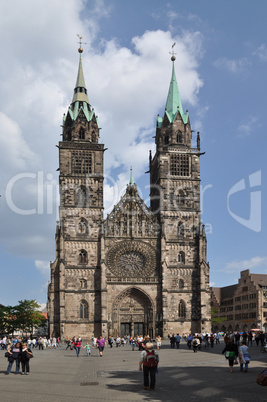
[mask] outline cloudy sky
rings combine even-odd
[[[128,2],[124,0],[16,0],[10,2],[0,0],[0,26],[1,48],[0,71],[0,215],[0,261],[1,267],[0,304],[14,304],[25,297],[45,304],[50,262],[55,258],[54,236],[58,212],[58,150],[55,146],[60,139],[62,118],[72,99],[78,68],[78,33],[84,38],[83,68],[90,101],[98,116],[101,129],[101,140],[109,150],[105,152],[105,205],[107,214],[122,194],[129,179],[130,166],[142,197],[148,201],[148,158],[149,149],[154,150],[153,138],[157,114],[163,115],[171,74],[170,50],[174,41],[176,56],[175,68],[184,110],[188,109],[192,128],[201,134],[201,149],[205,154],[201,160],[202,194],[202,219],[206,226],[208,242],[208,259],[211,269],[211,283],[215,286],[226,286],[237,282],[241,270],[248,269],[255,273],[267,273],[266,226],[266,206],[267,92],[267,27],[266,23],[267,5],[265,0],[248,1],[226,0],[222,2],[210,0],[194,1],[171,0],[167,1],[152,0]]]

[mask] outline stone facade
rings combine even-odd
[[[165,337],[171,332],[189,333],[210,330],[210,311],[209,266],[206,261],[206,240],[205,229],[200,220],[200,142],[198,135],[197,148],[191,148],[192,132],[188,115],[183,113],[173,65],[172,78],[164,118],[158,118],[156,133],[156,152],[154,156],[150,155],[149,162],[151,193],[150,208],[141,200],[136,186],[131,178],[124,195],[105,220],[103,214],[103,165],[104,145],[99,143],[99,131],[97,118],[89,103],[83,76],[81,59],[72,103],[63,122],[63,137],[59,144],[60,220],[57,225],[56,236],[56,259],[51,265],[51,280],[48,290],[48,309],[50,333],[63,337],[78,335],[85,337],[94,335],[149,334],[152,338],[158,333]]]
[[[237,284],[221,288],[211,287],[211,294],[212,318],[212,329],[214,332],[221,331],[225,332],[238,331],[245,331],[253,329],[257,329],[265,331],[267,330],[267,274],[250,274],[249,270],[241,271],[241,276]]]

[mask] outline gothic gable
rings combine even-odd
[[[126,192],[110,214],[107,217],[104,223],[105,233],[106,236],[133,237],[158,237],[158,224],[156,219],[139,195],[137,190],[136,185],[128,185]]]

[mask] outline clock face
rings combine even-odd
[[[119,256],[119,264],[122,269],[127,269],[125,270],[137,272],[142,270],[144,268],[145,264],[145,258],[140,252],[132,251],[128,251]]]

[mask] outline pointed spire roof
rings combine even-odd
[[[93,108],[92,110],[87,93],[87,89],[85,83],[83,71],[81,53],[84,51],[81,47],[77,50],[80,54],[78,71],[77,78],[71,105],[69,106],[67,115],[64,115],[63,120],[63,126],[69,114],[71,120],[75,121],[80,113],[83,113],[86,118],[88,122],[92,120],[94,115],[98,126],[98,120]],[[80,40],[82,38],[79,36]],[[81,45],[81,40],[80,43]]]
[[[73,103],[77,101],[85,102],[89,104],[89,101],[87,93],[87,89],[85,83],[83,71],[81,55],[80,55],[78,72],[77,77],[76,84],[73,97],[72,102]]]
[[[175,58],[174,54],[171,59],[172,61],[172,74],[169,89],[167,100],[166,102],[165,113],[167,116],[170,123],[173,123],[175,119],[178,112],[179,111],[181,116],[184,123],[185,125],[188,121],[188,112],[184,113],[183,110],[181,99],[177,82],[176,77],[174,65]],[[158,118],[158,126],[160,127],[163,120],[163,118],[159,117]]]

